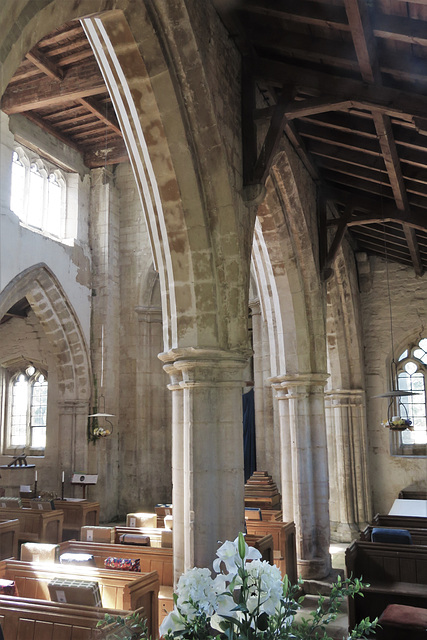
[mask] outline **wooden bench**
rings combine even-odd
[[[165,529],[152,527],[137,527],[115,526],[115,542],[118,544],[120,541],[120,536],[124,534],[138,534],[145,535],[150,537],[150,547],[165,548],[171,548],[169,547],[162,547],[162,532],[168,532],[167,535],[169,535],[170,531],[169,529]]]
[[[6,508],[0,508],[0,517],[3,519],[15,519],[19,520],[18,542],[36,542],[57,543],[62,541],[63,520],[64,518],[63,511],[59,510],[48,511],[36,510],[29,508],[12,509]]]
[[[419,528],[427,528],[427,517],[410,516],[388,515],[376,514],[374,517],[372,522],[373,526],[400,528],[400,529]]]
[[[0,522],[0,560],[7,558],[17,557],[18,553],[18,545],[19,523],[18,519],[6,520],[1,519]]]
[[[296,584],[298,577],[296,551],[296,547],[295,526],[294,522],[285,523],[285,522],[246,520],[247,533],[250,535],[263,536],[272,534],[274,551],[274,563],[280,568],[283,577],[286,573],[291,583]]]
[[[273,565],[274,563],[274,544],[272,535],[270,534],[263,536],[258,536],[254,534],[248,534],[244,537],[248,546],[255,547],[261,554],[261,559]]]
[[[153,629],[157,629],[158,623],[158,600],[159,582],[157,572],[141,573],[86,567],[67,566],[58,564],[30,563],[13,560],[2,560],[0,564],[0,578],[14,580],[20,597],[50,600],[48,585],[54,578],[94,581],[98,582],[103,606],[114,609],[135,610],[143,607],[150,625]]]
[[[405,528],[411,535],[412,540],[413,544],[418,545],[427,545],[427,528],[424,529],[420,528]],[[360,534],[360,541],[371,541],[371,535],[372,529],[377,525],[368,525]],[[381,528],[388,529],[395,529],[399,527],[385,527],[381,526]]]
[[[64,514],[62,539],[66,540],[80,535],[81,526],[87,526],[91,525],[95,526],[99,525],[99,520],[100,504],[97,502],[93,502],[85,500],[56,499],[54,502],[55,510],[62,510]],[[24,507],[30,507],[30,500],[26,499],[22,499],[22,503]]]
[[[131,612],[122,610],[84,606],[78,606],[65,603],[55,603],[49,601],[10,596],[0,596],[0,622],[6,640],[94,640],[99,637],[99,632],[95,631],[96,626],[99,621],[104,619],[105,614],[126,616]],[[155,629],[152,637],[157,637],[159,631]],[[141,608],[137,613],[146,614]]]
[[[97,567],[104,568],[104,560],[108,557],[129,558],[133,560],[140,559],[141,572],[148,572],[157,571],[160,585],[173,586],[173,554],[172,549],[166,548],[156,548],[134,545],[100,543],[69,540],[60,545],[60,554],[65,553],[88,553],[93,554]]]
[[[367,616],[374,618],[380,615],[388,604],[399,604],[422,607],[426,605],[427,595],[427,548],[419,545],[401,545],[355,541],[347,548],[345,557],[346,567],[348,577],[359,578],[371,585],[363,590],[364,597],[348,598],[350,628]]]

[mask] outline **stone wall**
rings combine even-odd
[[[426,458],[394,456],[390,455],[390,435],[389,430],[381,426],[381,421],[387,417],[387,400],[372,397],[385,392],[389,388],[390,382],[388,367],[391,357],[391,342],[389,302],[387,288],[387,269],[385,261],[372,257],[369,259],[370,273],[364,275],[361,297],[363,317],[364,347],[366,383],[369,456],[374,512],[387,513],[400,490],[413,483],[426,481],[427,463]],[[427,291],[425,278],[417,278],[412,269],[389,262],[388,267],[395,353],[396,358],[404,348],[407,341],[426,335],[427,319]]]

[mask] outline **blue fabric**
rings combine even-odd
[[[254,389],[252,389],[243,395],[243,430],[244,452],[244,482],[246,482],[256,469],[256,447],[255,424]]]
[[[402,529],[392,529],[373,527],[371,535],[371,541],[374,542],[390,543],[395,544],[405,544],[409,545],[412,544],[412,539],[409,531]]]

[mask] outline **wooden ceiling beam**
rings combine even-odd
[[[305,0],[289,0],[285,3],[277,3],[277,0],[245,0],[242,11],[268,16],[273,18],[332,29],[347,31],[349,30],[345,12],[342,7],[330,5],[322,5],[316,2]]]
[[[283,89],[283,91],[276,106],[274,113],[271,119],[269,128],[255,165],[253,177],[255,183],[264,184],[267,177],[276,152],[280,142],[286,122],[286,117],[284,116],[285,106],[289,101],[292,90],[287,90]]]
[[[337,48],[335,41],[325,38],[316,37],[288,31],[276,20],[267,25],[256,23],[246,26],[248,36],[256,48],[273,49],[278,54],[317,64],[321,61],[323,65],[328,65],[355,72],[359,71],[358,62],[351,43],[341,42],[340,47]]]
[[[424,21],[413,19],[408,17],[393,15],[389,15],[383,14],[375,10],[372,15],[372,28],[374,36],[382,39],[427,47],[427,34]]]
[[[319,181],[319,176],[318,171],[310,156],[310,155],[303,141],[296,130],[294,124],[291,122],[286,122],[284,129],[285,134],[290,141],[307,170],[313,180],[318,183]]]
[[[13,85],[8,87],[2,98],[1,107],[8,115],[58,105],[95,95],[105,93],[106,88],[96,60],[94,58],[78,66],[69,69],[64,79],[60,84],[46,77],[31,83],[25,83],[24,87]]]
[[[55,45],[64,40],[68,40],[77,37],[82,33],[83,33],[83,29],[79,22],[74,23],[77,26],[70,28],[65,27],[63,31],[54,35],[50,35],[45,37],[40,40],[39,45],[41,48]]]
[[[26,59],[30,61],[34,65],[48,77],[52,80],[59,82],[63,80],[64,75],[63,70],[47,58],[37,47],[33,47],[26,55]]]
[[[271,82],[282,85],[291,82],[300,89],[312,94],[318,98],[320,93],[329,97],[334,95],[334,102],[331,106],[331,110],[335,109],[333,104],[345,101],[355,108],[367,110],[377,110],[389,115],[412,121],[414,116],[423,118],[427,112],[427,97],[416,93],[406,92],[392,88],[367,85],[363,82],[321,72],[314,72],[286,63],[263,58],[255,62],[255,75]],[[300,112],[305,112],[304,101],[293,101],[286,113],[288,119],[300,117]],[[319,106],[322,112],[325,110],[320,101]],[[316,113],[315,105],[310,113]]]
[[[344,0],[349,23],[363,80],[368,83],[381,85],[382,80],[378,65],[374,36],[370,22],[366,0]],[[403,178],[389,115],[372,111],[373,119],[397,208],[402,214],[405,219],[410,213],[410,207]],[[414,229],[402,224],[415,272],[420,277],[423,273],[423,268],[416,236]]]
[[[94,115],[111,129],[122,136],[122,132],[116,118],[114,110],[112,105],[102,104],[94,99],[92,98],[83,98],[78,101],[84,106]]]

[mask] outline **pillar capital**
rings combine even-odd
[[[329,375],[327,372],[291,374],[280,375],[269,379],[271,386],[275,389],[277,398],[282,399],[299,396],[298,397],[316,394],[324,394],[324,389]]]
[[[241,373],[246,365],[251,352],[248,350],[244,352],[227,351],[219,349],[187,347],[189,348],[175,349],[159,355],[160,359],[165,362],[164,369],[172,378],[172,384],[176,384],[178,376],[181,375],[180,385],[185,388],[192,387],[214,387],[229,386],[243,387],[243,382]]]
[[[148,306],[136,306],[135,311],[137,314],[139,321],[149,323],[162,323],[162,312],[160,307]]]
[[[363,405],[365,401],[365,390],[361,389],[333,389],[325,392],[325,400],[330,403],[331,406],[342,406],[353,407]]]

